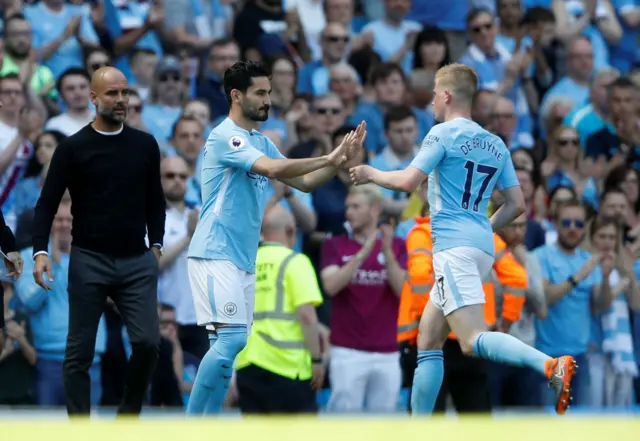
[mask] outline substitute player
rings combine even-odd
[[[205,145],[201,177],[201,187],[203,203],[200,218],[189,248],[188,270],[198,324],[208,327],[210,338],[210,348],[200,364],[186,414],[197,415],[217,413],[221,410],[231,378],[234,359],[245,346],[253,317],[255,285],[255,262],[266,201],[266,188],[271,177],[302,191],[309,192],[331,179],[342,165],[361,154],[362,144],[366,135],[364,123],[345,137],[344,141],[330,154],[316,158],[286,160],[270,140],[255,130],[257,123],[267,119],[270,106],[270,81],[265,70],[258,64],[250,62],[238,62],[226,71],[224,77],[224,89],[230,104],[230,115],[212,131]]]
[[[485,301],[482,282],[494,263],[493,231],[499,230],[525,211],[525,203],[508,150],[503,142],[471,120],[470,111],[472,98],[477,90],[477,75],[471,68],[460,64],[451,64],[440,69],[436,74],[433,106],[436,119],[444,122],[433,127],[423,141],[420,151],[410,166],[401,171],[383,172],[368,166],[356,166],[349,171],[355,184],[373,182],[384,187],[404,192],[412,192],[427,177],[433,241],[435,284],[421,319],[418,340],[418,365],[414,377],[412,408],[414,414],[432,413],[444,375],[442,348],[449,332],[454,332],[464,353],[500,362],[533,368],[546,376],[555,392],[557,413],[564,414],[569,405],[571,383],[576,367],[573,357],[567,356],[553,359],[507,334],[498,332],[487,332],[482,305]],[[490,195],[496,185],[506,201],[489,220],[486,213]]]

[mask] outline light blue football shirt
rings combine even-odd
[[[263,155],[276,159],[285,158],[269,139],[256,131],[247,131],[237,126],[231,119],[227,118],[210,133],[205,145],[200,174],[202,197],[203,203],[199,220],[189,248],[188,257],[230,261],[240,269],[251,273],[255,273],[255,263],[260,236],[261,226],[268,195],[266,191],[270,179],[251,172],[251,167]]]
[[[411,165],[429,175],[428,191],[434,252],[464,246],[478,248],[493,256],[494,252],[494,244],[493,233],[487,212],[488,201],[495,186],[501,191],[507,188],[519,185],[508,148],[500,138],[490,133],[473,121],[462,118],[456,118],[433,127],[423,141],[420,150]]]

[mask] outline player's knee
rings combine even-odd
[[[243,350],[247,343],[248,336],[247,327],[219,327],[216,331],[218,339],[215,345],[216,350],[226,358],[233,359]]]
[[[474,345],[476,337],[479,332],[474,332],[464,338],[459,338],[459,343],[462,353],[466,356],[470,357],[475,355],[475,350]]]

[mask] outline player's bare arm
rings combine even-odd
[[[352,182],[356,185],[361,185],[372,182],[382,187],[396,191],[409,193],[415,191],[418,187],[427,177],[426,173],[415,167],[409,166],[403,170],[384,172],[367,165],[361,165],[350,169],[350,174]]]
[[[330,153],[316,158],[292,159],[274,159],[265,155],[259,158],[252,166],[251,172],[273,179],[279,180],[297,178],[327,167],[339,168],[343,164],[347,162],[347,147],[355,136],[355,132],[351,132],[344,138],[348,140]]]
[[[331,179],[336,175],[340,168],[333,166],[329,166],[315,171],[299,177],[287,179],[279,179],[284,183],[306,193],[310,192],[321,186]],[[345,137],[340,145],[337,149],[345,148],[347,160],[343,167],[355,158],[362,154],[363,144],[366,137],[366,124],[363,120],[356,129],[354,137]]]
[[[497,231],[509,224],[516,218],[525,212],[526,208],[526,204],[522,190],[520,186],[514,186],[504,189],[501,193],[504,198],[505,202],[493,215],[490,219],[493,231]]]

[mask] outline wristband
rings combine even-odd
[[[573,289],[574,288],[576,287],[578,283],[575,279],[573,275],[566,280],[572,285]]]
[[[312,364],[321,364],[323,363],[323,359],[321,358],[312,358],[311,360]]]

